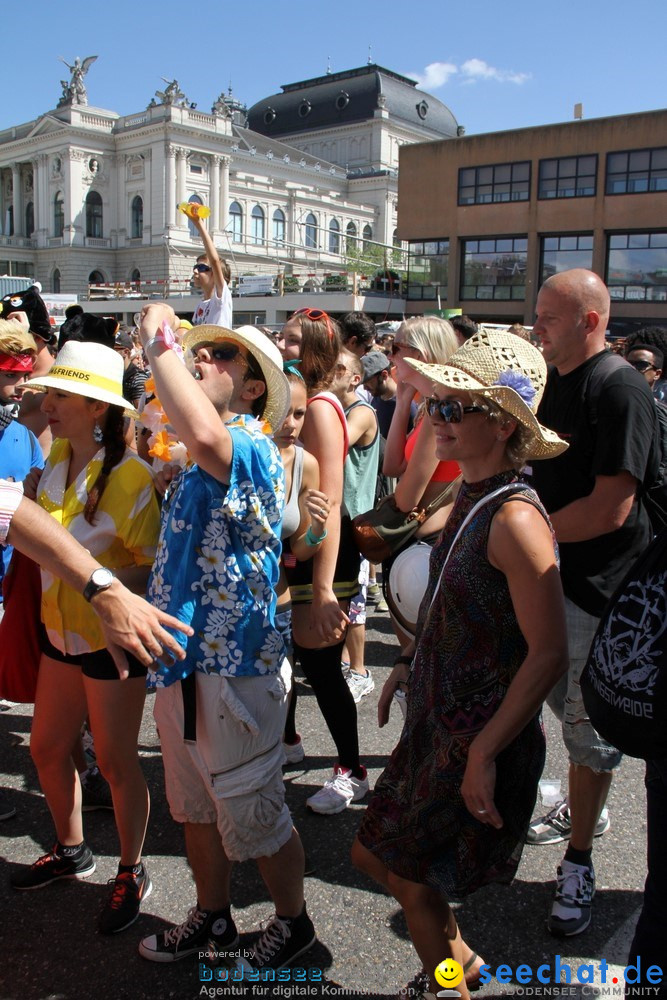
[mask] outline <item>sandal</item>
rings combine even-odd
[[[481,988],[482,984],[479,975],[474,979],[469,982],[466,978],[466,987],[470,993],[476,992]],[[478,954],[473,951],[468,961],[464,963],[463,967],[464,975],[472,968],[479,957]]]

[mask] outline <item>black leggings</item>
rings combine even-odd
[[[304,673],[314,692],[321,712],[336,746],[340,766],[351,769],[358,777],[360,768],[356,704],[341,669],[341,659],[344,643],[318,649],[307,649],[294,642],[294,654],[301,664]]]

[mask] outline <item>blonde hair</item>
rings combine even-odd
[[[431,316],[415,316],[405,320],[401,325],[396,334],[396,340],[407,344],[420,352],[425,363],[445,365],[458,348],[459,344],[454,329],[448,321],[439,317]]]
[[[359,357],[355,354],[343,346],[339,355],[339,359],[344,361],[345,365],[352,374],[357,375],[361,378],[363,378],[363,366]]]
[[[28,353],[37,354],[37,346],[33,337],[19,322],[12,320],[0,319],[0,353],[10,355],[14,355]]]
[[[531,456],[533,440],[532,435],[526,427],[517,421],[516,428],[506,442],[506,454],[513,468],[518,471],[522,470]],[[517,419],[503,409],[493,400],[486,396],[471,393],[471,397],[475,405],[479,405],[487,412],[489,420],[501,427],[507,419],[513,420]]]

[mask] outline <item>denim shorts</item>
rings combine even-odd
[[[566,622],[569,650],[569,667],[567,673],[560,679],[547,698],[547,703],[562,725],[563,740],[571,763],[588,767],[596,773],[611,771],[618,766],[622,758],[622,754],[602,738],[593,727],[587,715],[581,692],[580,679],[588,658],[591,645],[599,624],[599,619],[587,613],[565,597]]]

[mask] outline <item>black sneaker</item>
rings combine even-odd
[[[102,934],[111,934],[120,932],[132,924],[138,917],[141,904],[152,892],[152,884],[149,876],[145,869],[141,875],[128,872],[120,873],[108,883],[114,886],[113,890],[98,919],[98,931]]]
[[[297,918],[284,919],[276,915],[270,920],[253,946],[250,962],[255,969],[271,968],[278,970],[289,964],[309,949],[316,941],[314,926],[308,915],[305,906],[302,912]]]
[[[19,890],[28,890],[39,889],[57,880],[70,879],[81,879],[89,877],[95,870],[96,864],[91,850],[84,844],[80,853],[74,857],[60,856],[56,853],[57,844],[51,852],[41,857],[33,864],[10,876],[10,883],[13,888]]]
[[[82,811],[90,811],[102,809],[113,811],[113,804],[110,786],[100,771],[96,766],[93,770],[88,772],[82,783]]]
[[[234,948],[238,944],[239,936],[234,922],[209,911],[203,910],[197,905],[190,910],[186,919],[183,923],[159,934],[146,937],[139,943],[139,952],[142,957],[155,962],[173,962],[201,952],[213,951],[218,952]]]

